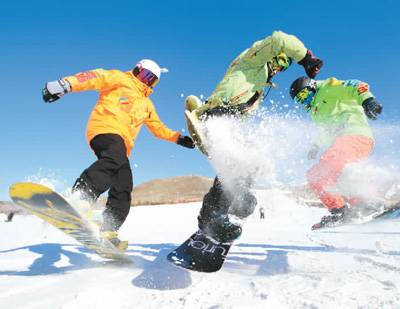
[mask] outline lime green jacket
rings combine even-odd
[[[307,50],[301,41],[296,37],[280,31],[274,31],[271,35],[262,40],[255,42],[252,46],[241,53],[230,65],[223,79],[218,85],[205,104],[196,112],[199,117],[205,110],[226,104],[232,106],[246,102],[257,92],[262,93],[264,88],[268,85],[269,76],[268,75],[268,63],[279,54],[283,52],[295,62],[298,62],[305,57]],[[259,102],[254,105],[258,106]],[[260,96],[259,101],[262,101]]]
[[[361,135],[373,138],[372,132],[362,106],[364,100],[373,96],[369,89],[368,84],[358,80],[348,80],[342,81],[333,77],[325,80],[317,81],[317,91],[311,103],[310,113],[312,121],[321,129],[321,133],[315,142],[316,146],[323,146],[330,145],[336,137],[346,135]]]

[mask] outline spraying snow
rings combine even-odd
[[[234,178],[251,176],[256,184],[272,185],[284,182],[288,183],[303,176],[306,165],[304,159],[307,148],[310,144],[311,135],[306,132],[311,132],[309,123],[298,118],[268,114],[259,114],[263,116],[250,121],[246,119],[242,120],[224,117],[211,119],[205,123],[205,133],[207,137],[207,147],[209,151],[211,163],[219,175],[227,182]]]
[[[254,187],[279,187],[304,183],[306,171],[317,161],[307,161],[307,152],[310,148],[318,132],[312,124],[297,113],[296,109],[282,114],[277,113],[273,108],[269,111],[261,110],[251,119],[239,119],[231,117],[222,117],[210,119],[203,124],[202,130],[207,139],[206,147],[209,151],[210,161],[219,176],[223,181],[228,190],[234,191],[238,179],[251,179]],[[395,148],[400,141],[396,133],[400,128],[391,124],[377,126],[374,130],[377,140],[374,155],[367,160],[353,164],[347,166],[338,181],[338,185],[328,190],[332,192],[340,192],[347,197],[355,196],[367,199],[377,199],[390,198],[395,199],[399,197],[399,177],[398,152]]]

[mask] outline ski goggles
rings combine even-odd
[[[285,53],[281,53],[274,57],[273,60],[273,67],[275,71],[279,71],[282,72],[284,71],[291,65],[292,61],[290,57],[288,57]]]
[[[147,69],[143,68],[138,68],[136,67],[133,72],[134,75],[142,82],[148,86],[152,88],[158,83],[159,79],[154,73]]]
[[[312,90],[307,87],[303,89],[295,96],[294,100],[296,103],[304,105],[307,108],[305,109],[309,109],[311,107],[311,103],[314,97],[315,93],[316,92]]]

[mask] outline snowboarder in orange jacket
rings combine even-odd
[[[162,123],[149,97],[160,78],[161,73],[168,70],[160,68],[153,60],[144,59],[138,62],[132,71],[126,71],[97,69],[62,78],[62,79],[46,83],[43,92],[43,100],[49,103],[53,102],[70,92],[77,92],[91,90],[96,90],[101,93],[88,121],[86,136],[88,142],[98,159],[91,166],[84,170],[73,186],[73,191],[79,191],[84,199],[94,202],[104,192],[109,190],[106,208],[103,214],[103,222],[101,228],[104,236],[114,243],[117,247],[121,247],[117,232],[127,217],[130,209],[131,193],[133,188],[132,175],[129,158],[136,137],[143,123],[155,137],[176,143],[186,148],[194,148],[194,144],[190,137],[180,135],[180,133],[172,130]]]

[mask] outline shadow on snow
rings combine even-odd
[[[243,268],[243,263],[247,266],[253,266],[258,268],[255,275],[264,276],[269,276],[289,273],[288,253],[293,252],[309,252],[332,253],[337,253],[375,256],[382,255],[375,250],[367,249],[337,248],[322,246],[300,246],[292,245],[288,246],[282,245],[254,244],[249,244],[239,243],[233,247],[228,256],[225,266],[234,269]],[[385,255],[400,256],[400,251],[390,251],[385,253]],[[241,251],[244,249],[249,249],[251,248],[261,250],[264,250],[261,252],[251,252],[255,250]],[[235,247],[240,249],[240,251],[235,251]],[[263,258],[254,258],[258,256]]]
[[[40,276],[54,274],[62,274],[82,269],[97,268],[103,268],[109,266],[113,266],[142,269],[141,273],[131,281],[132,285],[140,288],[160,290],[172,290],[188,288],[192,282],[190,271],[170,264],[166,259],[167,254],[177,247],[177,245],[165,243],[159,244],[131,244],[127,252],[131,257],[134,264],[122,264],[116,261],[102,260],[94,260],[87,255],[96,253],[81,246],[67,244],[45,243],[36,245],[27,246],[1,251],[0,254],[27,250],[39,255],[26,270],[12,270],[0,271],[0,276]],[[288,253],[295,252],[345,253],[374,256],[379,254],[375,251],[366,249],[339,249],[322,246],[294,246],[259,244],[246,244],[240,243],[233,246],[225,264],[227,270],[233,270],[245,267],[252,266],[256,269],[255,275],[264,276],[270,276],[289,273]],[[60,261],[63,255],[69,259],[68,266],[57,266],[56,263]],[[400,256],[400,251],[392,251],[385,254],[387,255]],[[74,248],[74,251],[68,250],[68,247]],[[258,252],[253,252],[255,248]]]
[[[168,290],[182,289],[191,285],[191,277],[189,271],[178,268],[167,262],[166,257],[168,253],[174,249],[177,245],[169,244],[131,245],[130,248],[135,247],[140,247],[140,249],[131,249],[127,250],[127,254],[131,254],[133,264],[128,264],[110,260],[92,260],[88,254],[96,254],[90,250],[78,245],[51,243],[45,243],[36,245],[26,246],[0,251],[0,255],[23,250],[27,250],[38,255],[29,266],[27,270],[12,270],[0,271],[0,276],[42,276],[54,274],[63,274],[82,269],[99,268],[110,266],[137,268],[143,269],[142,273],[132,280],[132,284],[137,287],[149,289]],[[63,256],[67,257],[69,266],[56,266]],[[74,251],[68,250],[68,247],[76,249]]]

